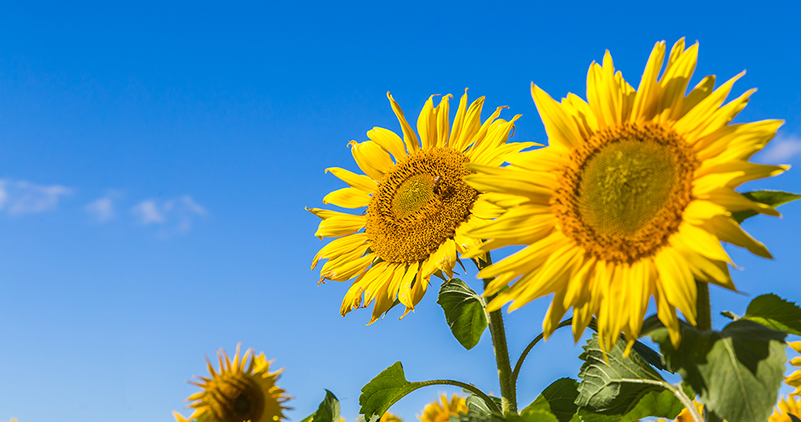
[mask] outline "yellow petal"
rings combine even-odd
[[[325,170],[326,173],[330,172],[340,179],[342,180],[352,187],[359,189],[369,194],[374,192],[377,187],[376,181],[367,176],[357,174],[341,168],[332,167]]]
[[[358,208],[367,206],[370,199],[370,195],[359,189],[355,188],[345,188],[337,190],[331,192],[323,198],[323,204],[331,204],[345,208]]]
[[[773,258],[765,245],[755,240],[746,232],[732,219],[724,216],[719,216],[709,220],[704,223],[703,227],[722,241],[730,243],[737,246],[744,247],[752,253],[761,257],[771,259]]]
[[[437,138],[436,147],[445,147],[448,142],[450,134],[449,109],[449,100],[452,96],[450,93],[444,96],[435,110],[436,115],[437,133]]]
[[[673,126],[676,131],[687,138],[700,138],[700,136],[686,136],[692,134],[707,127],[710,119],[718,109],[730,92],[734,82],[746,73],[742,72],[722,85],[701,101],[680,118]]]
[[[314,235],[321,239],[324,237],[337,237],[352,234],[364,228],[366,221],[366,217],[363,215],[354,215],[342,213],[342,214],[326,219],[320,222],[317,230]]]
[[[651,119],[653,117],[657,99],[660,98],[661,88],[657,81],[658,76],[661,70],[663,64],[665,53],[665,42],[661,41],[656,43],[649,57],[639,86],[636,93],[631,113],[628,120],[633,123]]]
[[[696,297],[697,293],[695,281],[692,272],[681,255],[675,249],[668,247],[664,247],[654,258],[654,263],[659,275],[659,280],[656,284],[664,287],[663,292],[670,304],[681,310],[688,322],[695,326],[696,304]]]
[[[660,103],[658,107],[660,114],[659,120],[663,122],[668,121],[674,121],[680,118],[682,115],[684,95],[697,63],[698,49],[698,44],[697,42],[684,51],[684,40],[680,39],[674,46],[671,52],[671,58],[660,81],[662,89]]]
[[[384,174],[390,170],[394,164],[388,153],[383,148],[373,141],[367,141],[359,143],[352,141],[348,145],[351,147],[351,151],[357,164],[363,172],[378,182],[383,178]]]
[[[379,127],[375,127],[367,132],[367,137],[380,146],[385,150],[392,154],[396,163],[402,159],[407,156],[404,146],[403,140],[396,134],[392,131]]]
[[[438,139],[437,132],[437,118],[433,103],[433,98],[437,95],[432,95],[425,103],[423,108],[420,113],[417,122],[417,127],[420,138],[421,148],[426,149],[435,147]]]
[[[400,107],[388,91],[387,96],[390,101],[392,108],[398,119],[402,129],[403,135],[403,140],[408,154],[418,150],[419,146],[418,138],[405,118]]]
[[[531,94],[543,122],[550,144],[557,143],[565,147],[574,148],[578,146],[583,140],[574,120],[566,114],[561,105],[536,85],[531,83]]]

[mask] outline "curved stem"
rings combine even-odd
[[[514,369],[511,376],[512,383],[516,386],[517,380],[523,363],[528,354],[536,344],[544,338],[544,333],[540,333],[532,342],[531,341],[521,354],[517,361]],[[569,318],[561,322],[560,322],[556,329],[571,325],[572,321],[572,318]]]
[[[500,414],[502,412],[493,399],[482,391],[473,385],[458,381],[441,379],[439,380],[434,380],[418,382],[421,386],[440,385],[448,385],[457,386],[469,391],[478,396],[490,407],[492,411]]]
[[[624,382],[655,385],[660,386],[672,392],[682,403],[692,416],[695,422],[704,422],[704,420],[697,410],[693,402],[682,390],[679,385],[674,386],[665,381],[645,379],[627,379],[623,378],[620,382]]]
[[[512,373],[502,313],[499,309],[488,313],[489,326],[491,334],[496,361],[501,392],[502,408],[504,414],[513,413],[517,413],[516,386],[512,379]],[[477,266],[479,271],[484,268],[492,264],[491,256],[487,252],[485,261],[480,258],[475,260]],[[486,289],[492,279],[484,279],[484,288]],[[492,295],[485,300],[487,304],[497,295]]]

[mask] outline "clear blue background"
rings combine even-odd
[[[400,309],[368,328],[368,310],[339,317],[339,305],[348,285],[334,282],[317,287],[318,273],[308,270],[311,258],[323,244],[313,236],[318,220],[302,208],[322,206],[321,197],[344,184],[322,170],[333,165],[357,170],[346,144],[375,126],[400,130],[384,94],[390,90],[413,121],[430,93],[459,95],[468,86],[471,99],[485,94],[487,111],[509,104],[503,116],[521,113],[514,140],[545,141],[543,127],[528,91],[532,80],[558,99],[570,91],[584,96],[587,67],[610,48],[617,67],[636,88],[654,42],[687,37],[688,44],[700,40],[700,58],[693,84],[709,73],[724,81],[746,68],[749,74],[734,86],[736,96],[752,87],[760,88],[737,121],[779,118],[787,121],[766,161],[801,164],[801,8],[797,2],[652,2],[484,3],[374,2],[218,3],[192,2],[4,3],[0,11],[0,201],[0,420],[18,416],[21,422],[168,421],[197,388],[183,381],[205,373],[204,354],[212,356],[220,346],[232,352],[237,342],[262,352],[286,369],[278,384],[294,397],[288,417],[296,422],[315,410],[327,387],[340,397],[346,420],[355,421],[360,386],[393,362],[402,360],[409,379],[456,378],[499,393],[489,335],[473,351],[464,351],[451,336],[432,288],[415,313],[399,321]],[[757,217],[744,225],[776,255],[773,262],[728,248],[741,270],[733,274],[744,296],[712,287],[714,313],[727,309],[741,314],[751,297],[769,291],[800,300],[798,260],[801,205],[783,206],[784,219]],[[522,373],[518,392],[524,406],[555,378],[578,374],[580,349],[565,330],[534,350]],[[541,299],[507,317],[512,360],[539,331],[549,299]],[[417,392],[391,409],[410,422],[439,390],[431,388]],[[796,171],[746,187],[801,191],[801,173]],[[472,270],[466,278],[477,289]]]

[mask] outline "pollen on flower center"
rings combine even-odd
[[[392,201],[392,208],[396,218],[402,219],[411,215],[421,210],[435,195],[436,185],[438,181],[437,177],[425,173],[412,176],[402,183],[397,190]]]
[[[698,164],[689,145],[673,131],[658,124],[649,122],[644,124],[625,124],[597,132],[573,153],[572,163],[561,176],[555,197],[555,210],[566,235],[572,238],[590,254],[599,259],[621,262],[631,262],[658,250],[678,228],[682,220],[682,213],[691,200],[693,172]]]
[[[468,159],[461,152],[448,148],[431,148],[417,151],[406,157],[395,165],[380,182],[377,191],[368,204],[365,232],[370,239],[373,252],[384,261],[396,263],[407,263],[423,260],[433,253],[445,240],[454,236],[456,228],[469,217],[471,208],[479,193],[464,182],[463,178],[469,173],[464,166]]]

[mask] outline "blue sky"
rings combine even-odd
[[[369,311],[337,314],[347,285],[333,282],[317,287],[318,273],[309,270],[310,259],[323,244],[313,236],[318,220],[303,207],[320,207],[323,195],[344,185],[322,169],[334,166],[357,169],[345,144],[377,126],[400,130],[384,94],[390,90],[409,116],[415,116],[431,93],[458,95],[468,86],[471,100],[485,94],[487,109],[509,104],[502,117],[521,113],[513,140],[545,142],[543,127],[528,91],[532,80],[556,98],[572,92],[584,95],[587,67],[610,48],[617,67],[635,87],[655,41],[700,40],[700,57],[693,84],[708,73],[726,79],[746,69],[733,94],[760,88],[737,120],[786,119],[772,147],[757,160],[801,165],[801,7],[796,3],[715,2],[703,5],[680,1],[669,4],[634,2],[620,4],[490,3],[232,3],[15,3],[0,5],[0,255],[3,268],[0,287],[0,421],[16,416],[21,422],[68,421],[167,421],[196,388],[183,381],[205,371],[203,356],[239,343],[263,352],[285,370],[279,384],[293,397],[289,419],[296,422],[315,410],[327,387],[341,399],[344,417],[355,421],[360,386],[393,362],[402,360],[409,379],[456,378],[499,392],[488,334],[473,351],[464,351],[452,337],[431,292],[412,315],[398,322],[398,309],[368,328]],[[750,297],[712,288],[713,308],[742,313],[751,296],[771,291],[792,299],[801,299],[796,266],[801,232],[801,205],[783,206],[784,218],[754,218],[744,226],[767,245],[777,259],[768,261],[728,247],[742,271],[734,271],[735,284]],[[561,331],[532,353],[518,384],[521,403],[527,404],[553,379],[578,374],[580,347]],[[548,300],[541,299],[507,317],[513,359],[539,331]],[[418,391],[391,409],[410,422],[441,388]],[[745,187],[801,191],[801,176],[795,169],[782,176]],[[478,289],[473,270],[465,278]]]

